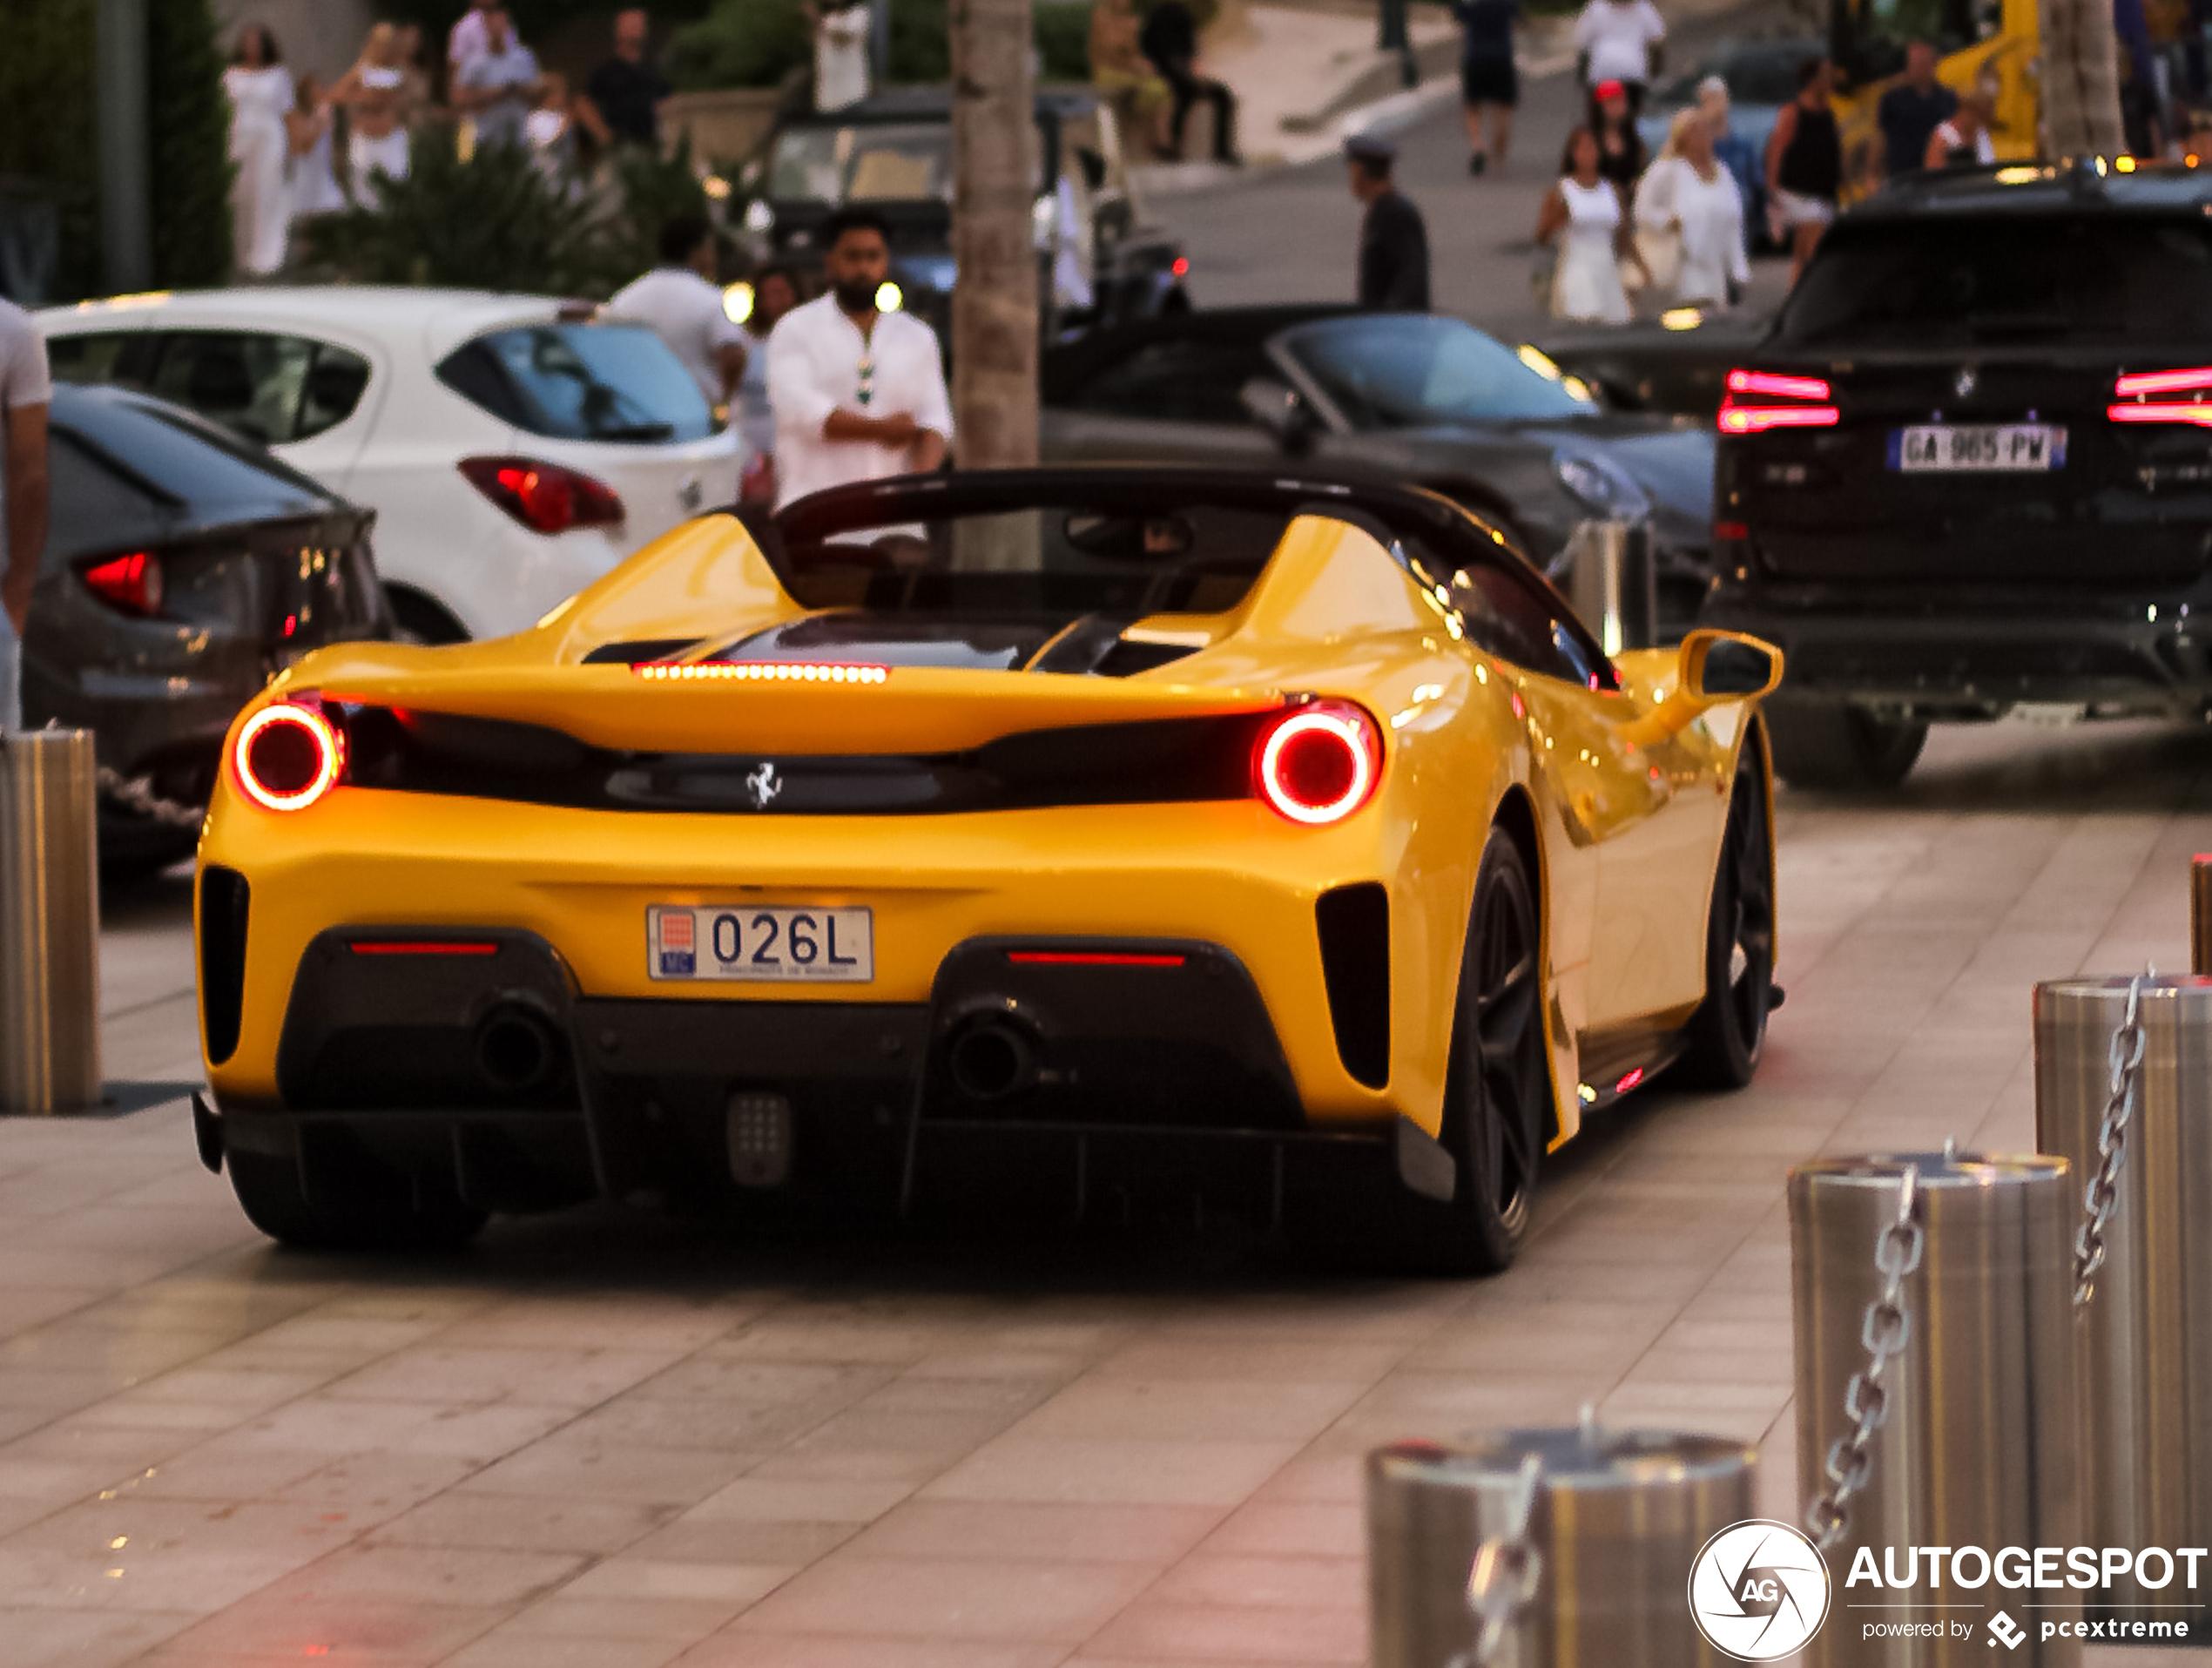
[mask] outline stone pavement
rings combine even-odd
[[[1491,1281],[1396,1283],[1320,1276],[1226,1230],[1037,1246],[982,1234],[758,1237],[600,1209],[496,1226],[466,1254],[417,1262],[288,1254],[261,1242],[196,1160],[180,1106],[84,1120],[0,1122],[0,1664],[252,1668],[322,1658],[338,1668],[1001,1668],[1357,1664],[1365,1649],[1357,1458],[1374,1442],[1511,1422],[1566,1422],[1588,1401],[1608,1420],[1715,1428],[1764,1442],[1764,1509],[1794,1519],[1784,1170],[1810,1153],[1898,1145],[2026,1146],[2032,1129],[2028,988],[2040,976],[2186,963],[2186,864],[2212,837],[2212,734],[2146,726],[2052,733],[2011,726],[1941,733],[1904,792],[1875,800],[1783,797],[1782,973],[1791,994],[1758,1083],[1730,1097],[1651,1093],[1622,1104],[1558,1158],[1522,1264]],[[185,887],[173,881],[111,903],[105,970],[109,1075],[139,1084],[196,1077]],[[2089,1652],[2098,1668],[2208,1662],[2207,1653]]]

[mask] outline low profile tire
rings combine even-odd
[[[1868,789],[1893,787],[1904,780],[1922,753],[1929,727],[1925,722],[1881,719],[1865,708],[1840,702],[1770,701],[1764,708],[1776,773],[1784,782],[1798,788]]]
[[[1542,1005],[1541,936],[1535,889],[1521,849],[1508,833],[1494,827],[1482,854],[1462,961],[1446,1091],[1443,1141],[1456,1164],[1455,1192],[1448,1203],[1402,1189],[1396,1205],[1396,1260],[1420,1272],[1452,1276],[1494,1273],[1511,1266],[1527,1231],[1546,1142],[1555,1124]]]
[[[1689,1047],[1676,1070],[1681,1080],[1692,1086],[1720,1090],[1741,1089],[1751,1081],[1762,1056],[1773,994],[1775,922],[1771,828],[1764,778],[1753,739],[1745,746],[1734,782],[1709,915],[1705,951],[1705,997],[1688,1027]]]
[[[393,618],[395,638],[401,642],[431,646],[441,646],[469,641],[469,632],[450,612],[429,598],[404,587],[387,585],[385,597]]]
[[[290,1247],[319,1250],[445,1250],[464,1244],[483,1227],[488,1214],[449,1195],[411,1199],[396,1194],[329,1201],[308,1199],[302,1189],[299,1165],[288,1157],[233,1150],[225,1155],[233,1189],[248,1219],[265,1234]]]

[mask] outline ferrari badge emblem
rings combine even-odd
[[[756,810],[763,810],[780,793],[783,784],[772,761],[764,761],[745,778],[745,785]]]
[[[1953,383],[1954,392],[1958,397],[1964,398],[1970,396],[1975,390],[1978,382],[1977,372],[1971,367],[1963,367],[1956,374]]]

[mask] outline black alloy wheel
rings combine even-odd
[[[232,1149],[224,1160],[244,1213],[261,1232],[286,1246],[298,1249],[416,1251],[449,1250],[468,1241],[485,1225],[487,1213],[465,1203],[448,1189],[409,1187],[374,1193],[362,1192],[331,1199],[307,1197],[298,1161],[291,1157]]]
[[[1504,828],[1492,828],[1478,872],[1462,966],[1445,1099],[1444,1145],[1455,1161],[1455,1191],[1448,1203],[1407,1192],[1399,1199],[1404,1259],[1430,1273],[1456,1274],[1497,1273],[1510,1266],[1527,1232],[1546,1142],[1556,1126],[1543,1009],[1541,924],[1534,887],[1519,845]]]
[[[1755,736],[1748,738],[1739,758],[1710,908],[1705,958],[1705,999],[1687,1028],[1689,1045],[1677,1070],[1686,1081],[1711,1089],[1735,1090],[1749,1084],[1762,1057],[1773,994],[1775,922],[1772,834],[1764,769]]]

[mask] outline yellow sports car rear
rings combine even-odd
[[[294,1243],[442,1243],[467,1236],[487,1215],[600,1198],[743,1199],[778,1190],[873,1189],[892,1207],[988,1172],[1082,1210],[1100,1188],[1168,1163],[1233,1179],[1266,1212],[1332,1207],[1400,1257],[1444,1269],[1502,1266],[1523,1234],[1541,1157],[1595,1108],[1668,1067],[1737,1084],[1756,1067],[1773,990],[1772,820],[1757,700],[1781,674],[1773,650],[1719,633],[1609,661],[1553,591],[1488,527],[1431,495],[1212,472],[1123,469],[962,474],[821,493],[753,526],[717,515],[676,531],[520,636],[451,649],[360,645],[304,659],[239,719],[200,851],[198,925],[209,1084],[199,1137],[265,1231]]]

